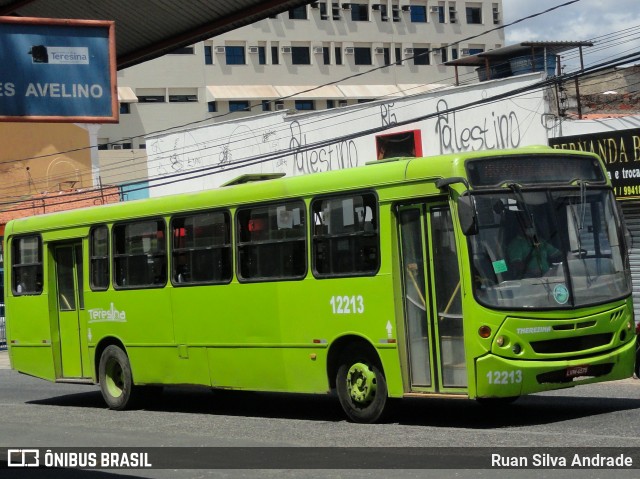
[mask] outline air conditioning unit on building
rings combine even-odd
[[[259,53],[259,47],[257,46],[252,46],[248,47],[248,53],[252,54],[256,54]]]
[[[382,5],[380,4],[372,4],[372,10],[377,11],[379,11],[380,10]]]
[[[290,54],[292,51],[292,47],[288,46],[285,46],[281,47],[281,53],[286,54]]]
[[[313,47],[313,53],[316,54],[322,54],[324,50],[323,51],[323,47]]]
[[[123,149],[123,145],[121,144],[113,144],[112,146],[111,144],[111,149],[114,150],[121,150]]]
[[[275,110],[280,111],[285,110],[285,106],[284,103],[276,103],[275,106]]]
[[[216,46],[214,49],[215,53],[220,54],[224,54],[225,52],[225,47],[223,46]]]
[[[319,7],[319,2],[312,2],[310,5],[311,8],[314,9],[318,9]]]
[[[342,5],[342,9],[345,10],[350,10],[351,8],[351,4],[349,3],[343,3]]]
[[[431,6],[429,11],[431,12],[429,13],[439,13],[439,8],[441,7],[435,6]]]
[[[404,51],[405,54],[408,55],[413,55],[414,53],[414,48],[405,48]]]
[[[344,49],[345,53],[346,54],[350,54],[348,55],[354,54],[355,50],[355,48],[353,47],[347,47]]]
[[[376,47],[375,50],[375,54],[384,54],[384,48],[382,47]]]
[[[468,49],[462,49],[461,52],[461,56],[469,56],[470,54],[470,50]]]
[[[402,11],[407,12],[409,12],[411,10],[411,6],[409,5],[404,5],[401,7]]]

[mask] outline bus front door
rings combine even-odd
[[[465,393],[467,386],[467,375],[464,351],[459,269],[452,217],[448,204],[415,204],[401,208],[399,212],[401,263],[404,279],[403,297],[409,385],[412,392]]]
[[[80,314],[84,307],[84,301],[82,288],[83,280],[82,255],[82,243],[67,244],[54,246],[53,250],[55,262],[57,296],[58,324],[60,343],[60,354],[63,378],[79,378],[88,375],[83,373],[82,341],[80,322]]]

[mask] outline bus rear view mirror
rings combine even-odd
[[[474,235],[478,233],[478,227],[477,212],[475,198],[471,195],[467,194],[459,197],[457,202],[458,206],[458,215],[461,228],[462,231],[465,236]]]

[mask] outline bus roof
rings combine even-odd
[[[227,207],[248,203],[265,202],[270,200],[323,195],[345,190],[379,188],[418,181],[434,182],[442,177],[465,176],[464,163],[467,159],[503,156],[542,154],[585,154],[581,152],[561,150],[543,146],[522,148],[514,150],[490,150],[479,152],[466,152],[431,157],[403,158],[367,163],[367,166],[282,178],[272,178],[268,176],[263,180],[235,182],[215,189],[83,208],[16,219],[6,223],[5,236],[33,231],[40,231],[76,227],[96,223],[126,220],[130,218],[151,217],[183,212]],[[437,194],[439,190],[434,186],[423,194]]]

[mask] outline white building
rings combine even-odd
[[[97,134],[103,183],[119,183],[134,179],[134,174],[123,175],[123,169],[115,167],[130,158],[129,171],[139,171],[144,152],[130,152],[145,147],[145,135],[182,125],[217,122],[274,110],[318,110],[360,103],[374,99],[400,97],[427,91],[436,85],[453,83],[453,70],[443,65],[445,61],[504,46],[503,30],[482,34],[502,23],[502,1],[362,0],[358,3],[316,2],[289,11],[119,72],[118,77],[121,112],[119,124],[102,126]]]

